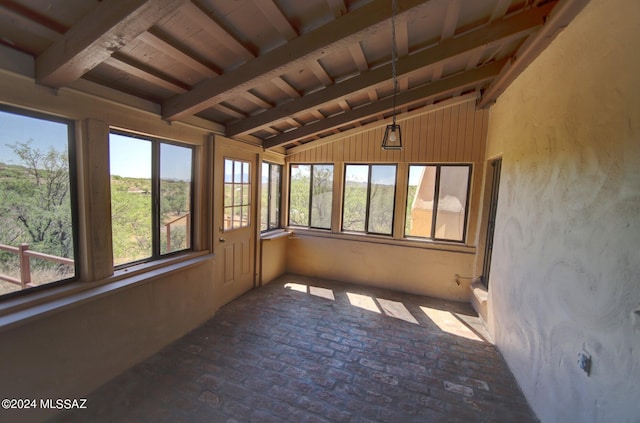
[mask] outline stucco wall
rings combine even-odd
[[[504,155],[489,292],[490,326],[493,336],[541,422],[640,422],[640,225],[640,43],[640,3],[635,0],[593,0],[541,55],[509,88],[491,109],[486,156]],[[584,350],[593,357],[590,377],[577,367],[578,353]]]

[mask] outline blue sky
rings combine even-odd
[[[57,122],[0,111],[0,162],[11,164],[22,164],[20,159],[8,145],[31,140],[31,146],[42,151],[47,151],[52,147],[58,151],[68,151],[68,134],[67,125]],[[151,142],[115,134],[110,134],[110,151],[111,173],[127,177],[150,178],[151,172]],[[191,150],[163,143],[161,150],[161,170],[163,178],[186,180],[191,180]]]
[[[33,148],[37,148],[43,151],[47,151],[52,147],[58,151],[66,151],[68,147],[68,137],[67,126],[61,123],[23,116],[0,111],[0,161],[9,164],[21,164],[19,157],[13,153],[12,149],[8,145],[14,144],[18,142],[26,142],[30,140]]]

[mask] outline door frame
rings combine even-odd
[[[257,265],[259,233],[258,216],[258,184],[260,156],[262,149],[258,146],[244,142],[234,140],[218,135],[213,135],[214,154],[213,179],[213,219],[212,241],[213,251],[216,256],[214,300],[216,310],[244,293],[256,287],[257,279],[256,273]],[[250,177],[251,186],[249,216],[251,229],[249,239],[251,245],[250,262],[251,286],[246,290],[230,298],[220,291],[223,286],[225,265],[222,252],[224,233],[224,161],[226,157],[250,162],[252,167]],[[235,151],[239,156],[233,156]]]
[[[498,157],[488,161],[487,172],[488,181],[487,186],[490,187],[490,192],[486,225],[486,235],[485,239],[483,263],[482,273],[479,279],[488,290],[492,255],[497,210],[502,161],[502,157]]]

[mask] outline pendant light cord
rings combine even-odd
[[[396,68],[397,49],[396,44],[396,34],[395,21],[397,10],[397,0],[392,0],[392,15],[391,19],[392,37],[392,56],[391,60],[392,68],[393,90],[393,124],[396,125],[396,98],[398,87]]]

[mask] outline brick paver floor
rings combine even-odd
[[[264,287],[251,291],[224,307],[209,321],[148,359],[132,368],[89,395],[87,409],[61,415],[55,421],[126,422],[423,422],[537,422],[502,357],[490,342],[480,320],[469,305],[330,281],[286,275]]]

